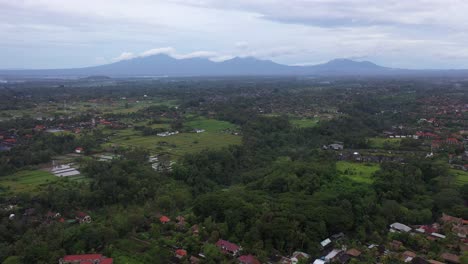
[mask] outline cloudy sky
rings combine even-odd
[[[223,60],[237,56],[252,56],[292,65],[318,64],[335,58],[349,58],[359,60],[369,60],[385,66],[407,68],[468,68],[468,1],[464,0],[261,0],[53,0],[0,0],[0,68],[58,68],[97,65],[135,57],[161,53],[165,53],[177,58],[204,57],[214,60]]]

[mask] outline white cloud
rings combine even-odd
[[[113,58],[112,61],[119,61],[132,59],[136,57],[132,52],[125,52],[121,53],[118,57]]]
[[[468,10],[468,1],[456,0],[391,0],[386,1],[364,0],[204,0],[93,0],[0,0],[0,68],[27,68],[31,65],[41,67],[63,67],[86,66],[95,63],[97,57],[112,58],[124,50],[140,51],[148,50],[144,53],[122,54],[112,60],[119,60],[162,53],[178,58],[204,57],[213,60],[220,60],[234,56],[255,56],[288,64],[304,62],[324,61],[339,57],[364,57],[382,64],[403,67],[468,67],[468,61],[456,60],[457,53],[462,50],[462,57],[468,44],[468,21],[466,17]],[[151,50],[150,47],[166,47]]]
[[[232,57],[228,55],[220,55],[219,53],[212,51],[196,51],[188,53],[178,53],[174,47],[161,47],[159,48],[155,48],[142,52],[137,55],[132,52],[125,52],[121,53],[118,57],[113,58],[112,61],[118,61],[131,59],[139,57],[146,57],[160,54],[164,54],[172,57],[178,59],[202,58],[207,58],[214,61],[217,61]]]
[[[143,52],[138,56],[143,57],[144,57],[161,54],[173,55],[177,53],[173,47],[164,47],[162,48],[156,48],[148,50]]]

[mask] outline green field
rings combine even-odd
[[[389,138],[375,137],[373,138],[369,138],[369,143],[371,148],[380,149],[395,149],[399,147],[400,145],[401,139],[399,138]]]
[[[11,175],[7,176],[0,177],[0,186],[3,191],[16,193],[25,192],[32,192],[36,190],[38,186],[48,183],[57,181],[59,178],[48,172],[39,170],[35,170],[33,171],[21,171]]]
[[[142,136],[141,133],[132,129],[127,129],[115,131],[116,135],[112,137],[110,143],[106,144],[116,144],[129,147],[131,146],[144,148],[153,152],[168,153],[174,155],[181,155],[192,152],[197,152],[207,148],[215,149],[241,143],[241,136],[236,136],[223,131],[227,129],[236,129],[236,126],[228,122],[211,119],[200,118],[196,118],[183,124],[187,127],[207,130],[202,133],[181,133],[176,135],[165,137],[160,137],[155,135],[149,136]]]
[[[293,119],[290,121],[292,125],[293,125],[300,128],[316,127],[318,125],[319,119],[317,118],[304,118],[300,119]]]
[[[177,100],[165,100],[162,98],[142,99],[138,103],[136,98],[130,98],[126,100],[116,99],[112,101],[100,102],[78,101],[66,102],[66,109],[64,109],[64,102],[53,102],[41,103],[34,107],[18,110],[5,110],[1,112],[0,121],[8,120],[24,116],[37,117],[53,117],[56,115],[64,115],[80,113],[84,113],[88,111],[99,111],[105,113],[112,113],[116,114],[123,113],[132,113],[153,105],[162,105],[172,107],[177,105]]]
[[[381,168],[378,164],[356,163],[344,161],[340,161],[336,163],[337,169],[340,174],[351,179],[356,182],[369,184],[373,182],[372,177],[373,174]]]
[[[468,184],[468,172],[460,170],[450,169],[450,171],[455,177],[455,183],[460,186],[466,184]]]

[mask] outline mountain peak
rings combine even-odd
[[[367,61],[355,61],[350,59],[344,58],[337,58],[339,59],[334,59],[326,63],[316,66],[320,66],[326,70],[333,70],[335,71],[339,70],[343,71],[360,71],[367,70],[371,71],[380,70],[384,70],[388,69],[388,68],[380,66],[374,63]]]
[[[336,59],[330,61],[326,63],[313,66],[291,66],[279,64],[270,60],[260,59],[253,57],[235,57],[226,61],[214,62],[206,58],[199,57],[195,58],[175,58],[166,54],[156,54],[152,55],[124,60],[105,65],[84,68],[72,69],[40,70],[8,71],[0,71],[0,75],[57,76],[85,76],[94,75],[117,76],[224,76],[235,75],[239,76],[254,75],[368,75],[372,75],[393,74],[402,72],[380,66],[368,61],[356,61],[344,58]]]

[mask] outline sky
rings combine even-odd
[[[468,0],[267,0],[53,0],[0,0],[0,69],[72,68],[99,65],[137,57],[163,53],[178,58],[204,57],[214,61],[221,61],[237,56],[251,56],[290,65],[310,65],[322,63],[337,58],[371,61],[384,66],[399,68],[426,69],[468,68]]]

